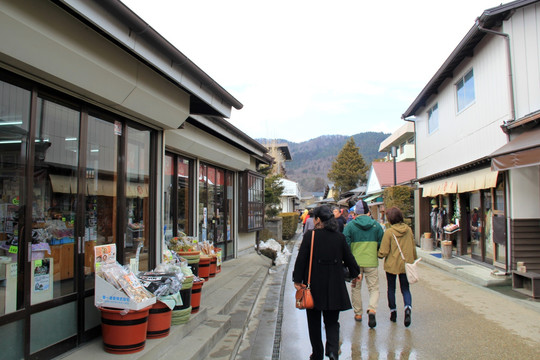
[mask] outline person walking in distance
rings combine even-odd
[[[411,323],[412,297],[405,271],[405,262],[412,263],[417,259],[416,248],[411,228],[403,222],[403,215],[400,209],[392,206],[387,212],[387,218],[391,226],[385,231],[378,254],[379,258],[384,258],[384,268],[386,275],[388,286],[387,295],[388,303],[391,313],[390,319],[393,323],[397,321],[397,311],[395,295],[396,287],[396,277],[399,277],[399,282],[404,304],[404,324],[407,328]],[[401,257],[397,242],[398,242],[406,262]]]
[[[358,277],[360,270],[346,242],[343,234],[339,232],[337,222],[332,212],[328,206],[320,206],[313,210],[315,228],[305,233],[299,249],[292,276],[295,287],[298,291],[302,284],[307,284],[309,273],[312,237],[313,232],[313,249],[310,287],[314,302],[314,309],[306,309],[309,336],[312,348],[311,360],[322,360],[325,354],[331,359],[338,359],[339,349],[339,332],[340,328],[339,317],[340,311],[351,309],[351,304],[345,283],[343,265],[347,266],[352,276]],[[323,346],[321,323],[321,313],[324,321],[326,336],[326,346]]]
[[[333,210],[334,217],[335,217],[338,223],[339,231],[342,232],[343,232],[346,221],[346,220],[342,215],[342,213],[340,209],[336,207],[334,207]]]
[[[356,321],[362,321],[362,316],[363,310],[361,292],[362,282],[362,278],[366,280],[369,293],[369,304],[367,309],[368,319],[368,326],[373,329],[376,325],[376,312],[379,299],[378,254],[384,231],[378,222],[371,218],[369,207],[365,201],[359,200],[355,206],[355,218],[345,226],[344,233],[347,242],[360,268],[361,276],[360,280],[352,280],[351,285],[351,295]]]

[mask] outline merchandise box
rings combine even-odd
[[[95,278],[95,307],[108,307],[121,309],[140,310],[156,303],[156,296],[140,302],[136,302],[129,297],[124,291],[116,289],[115,287],[102,278],[96,275]]]
[[[117,289],[107,281],[96,274],[95,277],[95,290],[94,303],[96,307],[107,307],[120,309],[139,310],[155,304],[156,300],[155,295],[141,302],[137,302],[132,299],[122,290]],[[95,260],[95,264],[96,273],[102,264],[116,262],[116,245],[114,244],[94,246]]]

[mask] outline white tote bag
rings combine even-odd
[[[408,263],[406,262],[400,246],[398,241],[395,235],[393,234],[392,234],[395,240],[399,250],[402,258],[405,263],[405,268],[407,279],[409,283],[409,284],[413,284],[419,281],[420,280],[419,275],[417,269],[417,263],[422,260],[419,258],[412,263]]]

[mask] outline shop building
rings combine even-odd
[[[485,265],[507,271],[514,269],[521,256],[530,251],[526,261],[538,264],[538,234],[534,235],[540,215],[538,198],[539,178],[538,166],[529,161],[524,167],[498,166],[491,164],[496,157],[508,155],[504,147],[513,138],[504,133],[521,132],[536,121],[534,115],[540,108],[540,62],[538,51],[539,23],[536,15],[540,9],[539,1],[515,1],[504,5],[485,10],[403,115],[403,119],[415,121],[415,134],[418,190],[416,194],[417,238],[424,232],[430,232],[439,239],[453,240],[454,254],[472,259]]]
[[[5,358],[49,358],[78,346],[99,334],[100,316],[94,305],[94,245],[116,243],[119,262],[137,266],[141,270],[153,269],[160,261],[165,239],[182,232],[202,240],[207,240],[222,248],[224,260],[232,258],[255,244],[256,230],[262,229],[264,216],[264,180],[256,171],[259,165],[271,163],[267,149],[225,120],[234,108],[241,109],[242,104],[118,0],[90,1],[6,1],[0,5],[0,175],[0,242],[2,255],[0,266],[0,344]]]

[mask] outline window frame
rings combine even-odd
[[[265,177],[258,173],[249,170],[239,173],[239,230],[242,232],[252,232],[264,229],[265,206],[264,195],[264,185]],[[258,183],[255,187],[251,187],[248,185]]]
[[[456,103],[457,113],[460,113],[466,109],[474,103],[476,99],[476,95],[474,77],[474,72],[471,67],[455,84],[456,93]],[[472,97],[468,100],[470,94],[466,90],[468,89],[472,90]],[[462,89],[462,95],[459,94]],[[467,78],[470,74],[470,76],[467,80]]]
[[[435,132],[435,131],[439,129],[439,116],[438,103],[436,103],[431,107],[429,108],[427,112],[428,118],[428,134],[431,134]],[[437,126],[433,127],[435,121],[436,121],[436,125]],[[432,115],[436,113],[436,117]],[[431,120],[434,119],[433,121]]]

